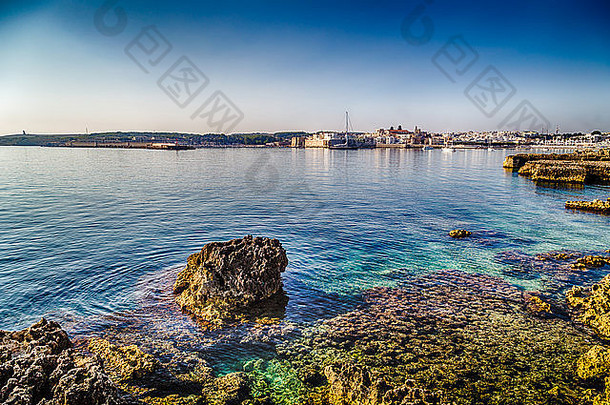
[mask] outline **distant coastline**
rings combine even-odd
[[[510,132],[504,131],[482,132],[436,133],[426,132],[416,127],[414,131],[404,130],[400,127],[391,129],[381,129],[374,133],[345,133],[330,131],[321,131],[314,133],[298,131],[268,133],[264,132],[225,134],[209,133],[201,134],[170,132],[111,132],[84,134],[17,134],[0,136],[0,146],[22,146],[137,149],[180,150],[203,148],[230,148],[253,147],[301,148],[358,149],[362,148],[421,149],[439,149],[452,150],[463,149],[536,148],[561,149],[610,147],[610,133],[593,132],[589,134],[577,133],[551,134],[542,134],[527,132]]]

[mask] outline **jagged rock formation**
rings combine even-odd
[[[430,392],[416,386],[414,380],[407,380],[401,387],[394,388],[387,383],[383,377],[379,376],[375,378],[366,367],[348,363],[338,364],[325,366],[324,373],[329,385],[328,399],[331,404],[343,405],[354,404],[364,405],[391,404],[417,404],[421,405],[434,404],[447,404],[442,391]]]
[[[504,168],[518,171],[520,175],[527,177],[536,182],[584,184],[610,184],[610,150],[577,152],[569,154],[520,154],[508,156],[503,163]]]
[[[580,313],[579,317],[581,321],[591,327],[602,337],[606,339],[610,339],[610,275],[607,276],[598,283],[591,287],[582,287],[576,286],[567,292],[566,297],[569,305],[578,309]]]
[[[463,238],[468,237],[472,235],[472,232],[466,230],[458,229],[457,230],[453,230],[449,232],[449,236],[453,238]]]
[[[587,269],[598,268],[603,267],[610,264],[610,257],[602,256],[587,255],[577,260],[570,266],[573,268],[580,268]]]
[[[187,262],[187,266],[178,276],[174,286],[177,301],[183,310],[201,320],[213,322],[238,318],[251,311],[259,310],[265,306],[260,303],[285,304],[285,296],[280,275],[285,269],[288,263],[286,253],[278,240],[258,237],[247,236],[241,239],[236,239],[226,242],[214,242],[205,245],[201,251],[190,256]]]
[[[96,359],[80,355],[75,352],[67,335],[57,323],[43,319],[25,330],[14,332],[0,331],[0,403],[7,405],[114,405],[131,403],[120,396],[116,388],[104,373],[102,368]]]
[[[524,166],[528,162],[544,160],[545,161],[575,161],[579,162],[584,161],[610,161],[610,149],[603,149],[596,151],[575,151],[574,153],[562,154],[558,154],[554,153],[550,154],[546,154],[526,153],[507,156],[503,164],[504,168],[517,170]]]
[[[603,201],[598,199],[591,201],[567,201],[565,204],[565,208],[598,213],[603,214],[610,214],[610,197],[607,201]]]
[[[577,310],[579,320],[593,328],[598,335],[604,339],[610,338],[610,276],[606,276],[598,283],[586,288],[580,287],[574,287],[566,293],[567,302]],[[580,378],[591,383],[602,382],[604,389],[597,395],[591,394],[593,405],[610,405],[610,347],[600,344],[596,344],[580,357],[577,364],[577,373]]]

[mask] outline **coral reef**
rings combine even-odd
[[[285,306],[287,299],[284,293],[280,275],[285,269],[288,263],[285,251],[278,240],[274,239],[247,236],[241,239],[236,239],[226,242],[215,242],[206,244],[200,252],[190,256],[185,269],[179,273],[174,286],[177,301],[183,310],[202,320],[217,323],[226,320],[235,320],[254,311],[256,315],[267,307],[272,309]]]
[[[596,199],[592,201],[568,201],[564,204],[566,209],[571,209],[583,211],[593,212],[603,214],[610,214],[610,198],[605,201],[600,200]]]
[[[468,237],[472,235],[472,232],[465,230],[459,229],[454,230],[450,231],[448,235],[453,238],[463,238]]]
[[[117,389],[104,373],[102,368],[95,358],[86,357],[75,352],[67,335],[57,323],[43,320],[22,331],[12,332],[0,331],[0,403],[8,405],[113,405],[133,403],[120,395]]]

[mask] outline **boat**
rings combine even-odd
[[[453,145],[454,145],[452,140],[450,145],[447,141],[445,141],[445,145],[442,149],[443,152],[456,152],[456,150]]]
[[[349,114],[346,110],[346,122],[345,139],[344,143],[341,144],[329,145],[329,149],[342,149],[347,150],[358,149],[358,147],[354,142],[350,142],[349,135]]]
[[[431,146],[427,145],[423,147],[422,150],[425,151],[429,151],[435,149]]]

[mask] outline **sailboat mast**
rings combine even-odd
[[[347,110],[346,112],[346,127],[345,138],[345,142],[346,146],[348,145],[348,141],[349,125],[349,114]]]

